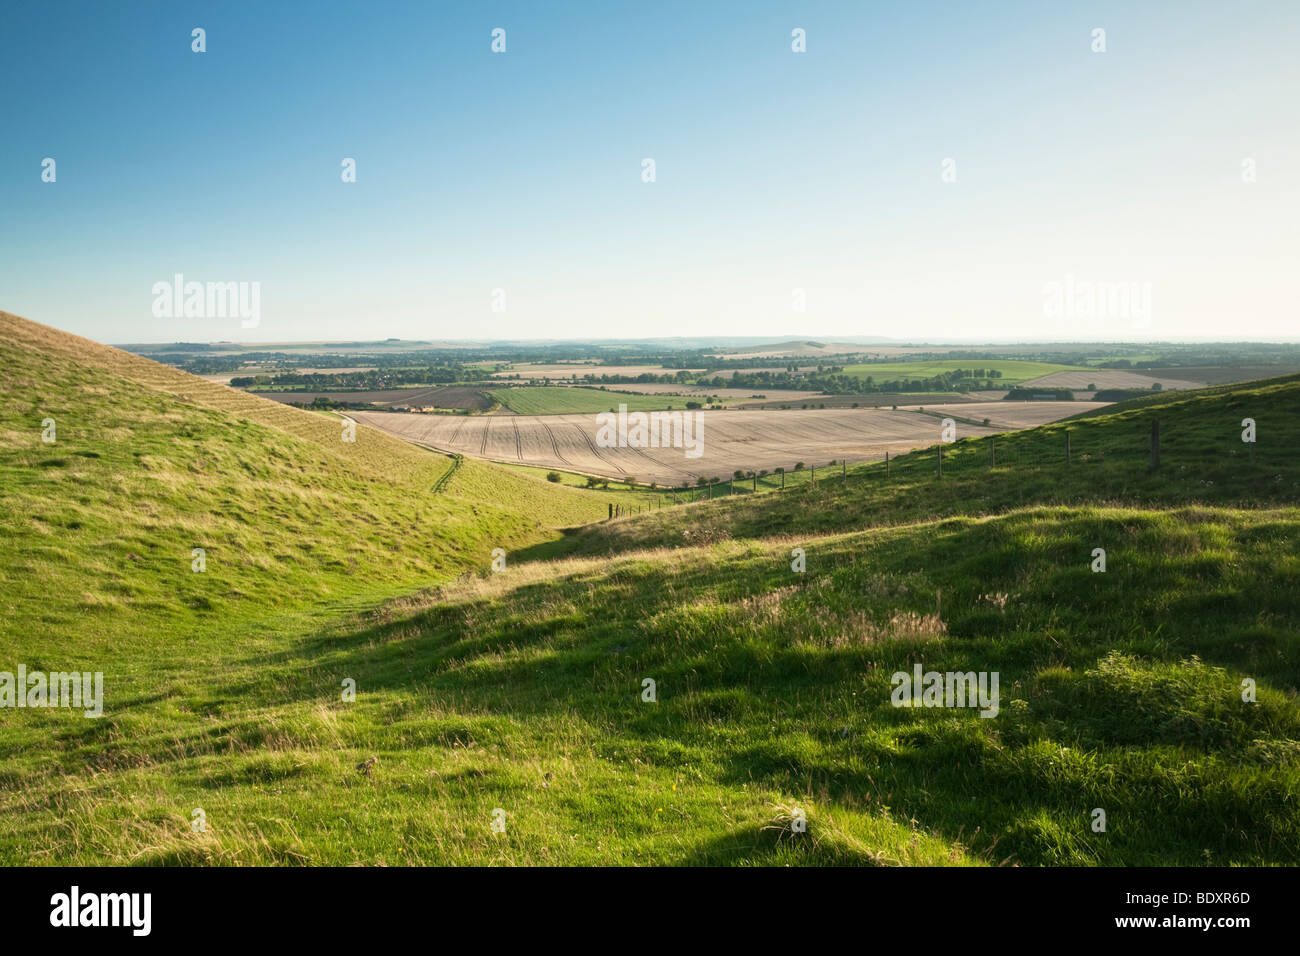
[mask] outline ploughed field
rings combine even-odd
[[[957,436],[986,435],[1050,422],[1103,406],[1092,402],[989,402],[893,409],[721,410],[698,412],[698,457],[687,457],[688,447],[602,447],[598,440],[600,425],[596,415],[512,416],[449,416],[360,411],[351,414],[357,421],[400,438],[438,450],[492,460],[667,485],[694,483],[697,478],[730,478],[734,471],[793,469],[797,462],[822,466],[833,460],[862,461],[900,454],[939,442],[943,416],[950,415],[957,421]]]
[[[265,398],[288,404],[311,404],[317,396],[338,402],[369,403],[385,405],[403,405],[415,407],[434,407],[448,409],[486,410],[492,405],[481,389],[464,386],[431,386],[370,390],[333,390],[329,389],[282,391],[260,391],[253,393]]]

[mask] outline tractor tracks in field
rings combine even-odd
[[[622,475],[626,475],[629,473],[615,462],[601,454],[594,442],[584,429],[576,425],[570,425],[582,438],[595,458],[607,464]]]
[[[552,446],[557,459],[564,464],[572,467],[572,463],[561,453],[555,434],[550,425],[541,421],[542,426],[546,432]]]
[[[468,424],[470,420],[470,416],[466,416],[458,423],[456,425],[448,439],[449,444],[455,445],[461,432]]]

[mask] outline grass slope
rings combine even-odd
[[[131,356],[7,316],[0,344],[0,484],[6,504],[0,517],[1,668],[46,658],[55,670],[65,664],[130,665],[134,658],[116,653],[129,637],[141,637],[146,667],[192,653],[188,637],[201,633],[237,640],[289,610],[338,614],[330,605],[378,601],[489,564],[493,547],[514,551],[558,538],[560,528],[602,518],[615,495],[564,488],[475,461],[442,482],[454,462],[360,427],[354,444],[342,442],[340,419],[278,407]],[[42,442],[42,421],[54,419],[56,443]],[[205,550],[203,573],[194,572],[195,548]],[[0,711],[0,725],[14,722],[12,712]]]
[[[1294,700],[1300,572],[1296,513],[1189,509],[1169,515],[1100,508],[1052,509],[788,541],[742,542],[514,567],[501,575],[469,578],[333,627],[201,647],[202,664],[139,691],[142,697],[94,722],[56,713],[14,729],[30,746],[6,754],[0,854],[5,860],[162,863],[407,863],[1214,864],[1295,863],[1300,842],[1300,725]],[[1000,671],[1001,714],[988,720],[969,710],[892,708],[889,675],[919,662],[933,669]],[[1111,548],[1107,574],[1090,573],[1087,550],[1098,542]],[[791,572],[788,551],[796,544],[808,550],[808,573]],[[1240,676],[1259,680],[1259,703],[1240,702]],[[194,807],[204,809],[209,829],[197,835],[187,826]],[[342,703],[338,688],[345,677],[357,681],[358,701]],[[1107,833],[1090,831],[1093,808],[1107,810]],[[796,807],[809,818],[808,834],[791,832]],[[641,700],[644,678],[657,681],[657,702]],[[505,811],[506,832],[491,831],[495,810]],[[377,757],[367,776],[354,766]]]

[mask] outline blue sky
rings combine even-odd
[[[7,2],[0,37],[0,308],[104,341],[646,337],[655,335],[888,336],[916,340],[1294,339],[1299,337],[1300,3],[521,3]],[[191,281],[260,282],[261,323],[246,330],[235,317],[155,317],[152,286],[179,273]],[[1044,289],[1066,282],[1147,289],[1148,315],[1047,315]],[[340,182],[342,158],[357,159],[357,183]],[[191,28],[207,30],[207,53],[191,52]],[[494,27],[506,29],[507,53],[490,52]],[[791,52],[793,28],[806,30],[807,53]],[[57,182],[41,182],[43,158],[56,159]],[[656,160],[656,182],[641,182],[642,158]],[[944,159],[955,159],[956,182],[941,181]],[[491,311],[493,289],[505,289],[505,312]],[[1106,52],[1091,51],[1096,27],[1106,30]],[[1245,159],[1255,162],[1256,182],[1242,182]]]

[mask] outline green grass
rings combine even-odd
[[[877,383],[894,380],[913,379],[927,379],[959,369],[996,369],[1002,373],[1002,377],[993,381],[999,386],[1008,386],[1017,384],[1059,371],[1084,370],[1084,367],[1020,360],[998,359],[906,361],[862,364],[845,366],[844,374],[864,379],[869,376]]]
[[[551,386],[519,386],[521,387],[492,389],[489,393],[493,399],[519,415],[584,414],[616,410],[620,404],[626,404],[629,411],[645,411],[673,409],[684,409],[687,401],[703,401],[699,396],[661,395],[643,395],[581,387]]]
[[[724,542],[678,551],[519,566],[496,576],[478,576],[330,626],[281,617],[282,627],[236,643],[198,636],[203,661],[140,677],[99,722],[56,712],[9,722],[0,854],[5,860],[162,863],[512,863],[1108,864],[1295,863],[1300,817],[1291,795],[1300,783],[1300,727],[1294,703],[1299,525],[1295,512],[1230,513],[1205,509],[1161,516],[1123,509],[1033,509],[1012,515],[778,542]],[[989,721],[969,711],[891,707],[889,675],[921,660],[928,669],[999,671],[1002,715]],[[1108,574],[1088,571],[1088,547],[1111,545]],[[1242,705],[1236,689],[1243,674],[1260,682],[1259,703]],[[785,823],[796,806],[808,815],[810,832],[796,837]],[[790,572],[789,549],[808,549],[808,573]],[[345,676],[357,681],[358,701],[343,704],[337,690]],[[1092,834],[1089,813],[1107,809],[1109,832]],[[207,833],[187,829],[194,806],[206,811]],[[644,678],[657,681],[657,703],[640,700]],[[506,811],[506,834],[489,829],[494,809]],[[367,778],[353,766],[374,756],[379,760]]]
[[[1300,378],[1200,394],[997,438],[1000,464],[990,469],[983,441],[950,445],[944,479],[934,475],[932,450],[855,468],[775,492],[672,507],[559,535],[640,493],[579,491],[527,471],[421,453],[358,428],[359,447],[336,448],[338,421],[272,409],[215,390],[183,402],[187,381],[128,364],[136,380],[54,350],[0,343],[0,485],[4,490],[0,670],[103,670],[106,714],[94,720],[66,710],[0,709],[0,864],[298,864],[1163,865],[1300,863],[1300,634],[1300,445],[1295,441]],[[1001,713],[892,707],[890,675],[918,662],[928,670],[998,671]],[[1156,414],[1167,445],[1160,470],[1147,471],[1144,442]],[[1253,467],[1241,452],[1239,420],[1258,420],[1262,443]],[[58,445],[39,442],[43,417],[58,419]],[[209,548],[207,572],[190,572],[192,546]],[[504,573],[488,570],[492,547],[507,551]],[[1107,549],[1107,573],[1090,570],[1095,547]],[[1107,833],[1088,826],[1095,807],[1107,810]],[[1241,701],[1242,679],[1258,683],[1256,703]],[[805,550],[806,572],[791,570],[792,549]],[[1069,427],[1076,459],[1058,460]],[[644,679],[656,681],[657,702],[642,701]],[[356,702],[340,699],[346,678],[356,681]],[[206,830],[190,829],[194,808],[205,811]]]

